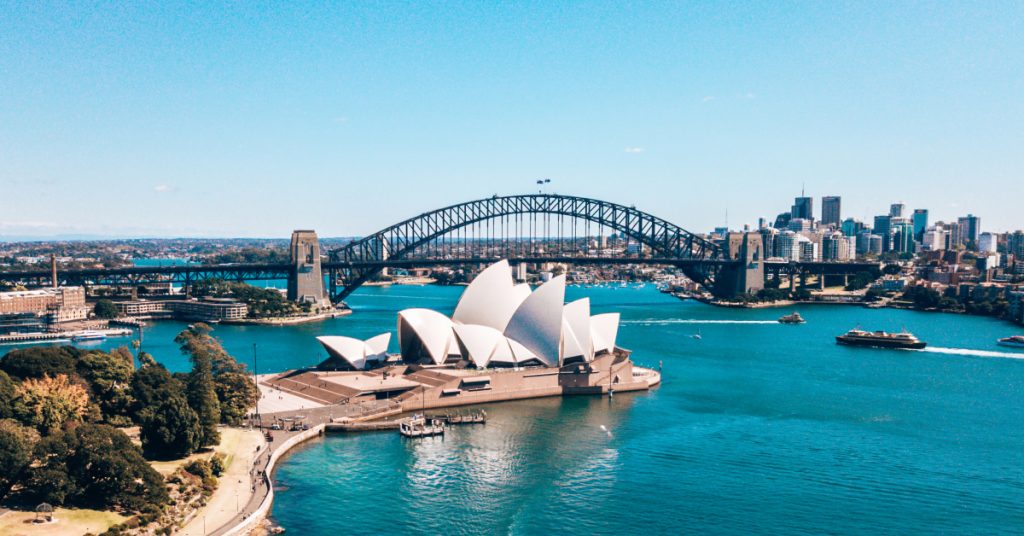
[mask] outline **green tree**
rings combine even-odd
[[[164,390],[164,397],[155,406],[148,408],[141,413],[140,433],[144,454],[151,459],[175,459],[185,457],[199,449],[203,431],[200,425],[198,416],[189,405],[187,399],[180,394]]]
[[[45,439],[38,444],[35,453],[38,463],[31,468],[27,488],[39,499],[54,504],[104,509],[117,508],[134,511],[163,505],[169,500],[164,480],[144,459],[139,448],[135,446],[123,432],[107,425],[85,424]]]
[[[96,304],[94,308],[94,313],[98,318],[111,319],[118,317],[118,310],[112,301],[108,299],[101,299]]]
[[[131,387],[134,370],[134,358],[126,348],[122,347],[109,352],[91,351],[83,354],[78,360],[78,372],[89,384],[93,394],[93,398],[98,404],[104,420],[113,425],[129,425],[129,416],[133,401]]]
[[[254,381],[246,372],[246,368],[226,352],[217,339],[211,336],[211,329],[204,324],[197,324],[179,335],[184,351],[193,356],[201,355],[209,358],[211,364],[214,387],[220,411],[220,422],[235,425],[240,424],[249,410],[256,402],[258,391]]]
[[[181,351],[191,358],[193,368],[188,377],[186,389],[189,404],[198,416],[202,431],[200,441],[201,446],[217,445],[220,439],[217,427],[221,418],[219,401],[215,390],[213,374],[213,357],[208,340],[210,329],[206,324],[198,323],[179,333],[175,340],[181,347]]]
[[[12,350],[0,359],[0,369],[7,373],[12,377],[20,379],[37,378],[62,374],[69,376],[76,373],[76,362],[78,351],[72,347],[66,346],[59,347],[37,347]]]
[[[168,391],[179,394],[184,392],[184,385],[170,374],[164,366],[155,362],[148,362],[139,368],[134,374],[131,381],[132,404],[131,414],[134,421],[139,424],[143,423],[141,415],[143,411],[158,404]]]
[[[243,373],[235,372],[227,372],[215,376],[215,389],[220,405],[222,423],[233,425],[240,425],[251,407],[255,404],[257,396],[257,389],[251,377]]]
[[[14,485],[18,483],[31,464],[34,445],[39,439],[38,433],[33,429],[22,425],[11,419],[0,419],[0,500],[4,499]]]
[[[16,387],[14,383],[6,372],[0,370],[0,419],[6,419],[14,416],[14,401],[16,393]]]

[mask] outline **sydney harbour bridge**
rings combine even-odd
[[[290,262],[267,264],[189,264],[168,266],[62,270],[0,271],[0,281],[28,286],[69,285],[101,286],[129,286],[171,282],[188,287],[199,280],[218,279],[237,281],[287,280],[291,300],[300,298],[303,279],[326,277],[331,300],[337,303],[388,268],[406,268],[487,263],[504,258],[512,263],[627,264],[675,266],[718,298],[760,290],[768,279],[786,274],[792,282],[796,277],[848,276],[865,271],[878,274],[879,264],[858,262],[794,262],[766,260],[760,232],[730,233],[724,240],[714,241],[690,232],[670,222],[630,206],[589,198],[551,194],[495,196],[428,211],[326,252],[326,260],[321,259],[319,244],[302,244],[303,236],[316,238],[312,231],[295,231]],[[602,247],[595,238],[614,234],[621,244],[615,248]]]

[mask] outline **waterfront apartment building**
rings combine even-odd
[[[206,321],[227,321],[245,319],[249,311],[246,304],[229,298],[206,298],[202,300],[191,299],[187,300],[156,300],[152,301],[142,300],[115,302],[115,306],[120,314],[126,316],[147,316],[171,314],[176,318],[187,320]]]
[[[807,241],[806,237],[788,230],[779,233],[775,240],[775,256],[788,261],[800,261],[801,251],[800,240]]]
[[[59,323],[87,319],[90,310],[85,301],[85,292],[83,287],[60,287],[34,290],[6,292],[0,293],[0,314],[31,313],[43,316],[48,323]]]
[[[837,228],[840,226],[841,218],[841,196],[824,196],[822,199],[822,213],[821,222],[826,225],[832,225]]]

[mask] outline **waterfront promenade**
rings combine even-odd
[[[310,438],[323,434],[327,424],[334,419],[361,418],[387,408],[376,401],[332,406],[299,407],[300,402],[305,404],[309,402],[264,385],[261,378],[260,388],[264,430],[273,436],[270,442],[262,441],[254,459],[249,465],[247,473],[242,473],[243,485],[247,485],[250,492],[243,504],[238,504],[236,513],[226,519],[218,517],[219,522],[217,526],[209,524],[213,516],[208,514],[205,524],[202,517],[213,508],[212,504],[178,533],[185,535],[199,534],[217,536],[246,534],[268,516],[273,498],[273,482],[271,478],[276,461],[294,446]],[[309,430],[271,430],[272,424],[289,419],[300,418],[309,426]],[[264,410],[265,403],[271,412]],[[239,456],[247,454],[238,451]],[[235,474],[226,478],[236,478]]]

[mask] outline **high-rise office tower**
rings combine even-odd
[[[893,217],[890,215],[884,215],[880,216],[875,216],[874,220],[873,233],[881,237],[881,251],[886,252],[890,250],[892,242],[891,238],[892,234],[892,223]]]
[[[822,213],[821,222],[826,225],[830,224],[839,227],[841,220],[841,197],[837,196],[826,196],[822,198]]]
[[[903,218],[906,210],[906,205],[902,203],[895,203],[890,205],[890,209],[889,216],[896,218]]]
[[[976,248],[980,235],[980,218],[969,214],[968,216],[958,218],[959,232],[959,243],[965,245],[972,245]]]
[[[903,253],[913,253],[914,249],[913,232],[913,227],[911,222],[904,218],[893,218],[891,223],[892,235],[892,241],[891,250]]]
[[[791,212],[791,217],[794,219],[798,219],[813,220],[813,198],[809,197],[796,197]]]
[[[928,218],[929,214],[927,209],[915,209],[912,217],[914,232],[914,240],[919,241],[923,240],[923,235],[928,226]]]

